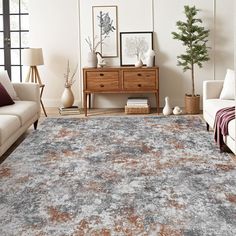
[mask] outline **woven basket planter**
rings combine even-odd
[[[185,97],[185,112],[188,114],[199,114],[200,112],[200,95],[196,95],[194,96],[186,94]]]

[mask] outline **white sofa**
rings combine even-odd
[[[235,100],[232,100],[220,99],[220,95],[223,87],[224,81],[222,80],[213,80],[209,81],[204,81],[203,84],[203,116],[207,124],[207,128],[209,131],[209,125],[212,129],[214,126],[215,116],[218,110],[222,109],[222,108],[235,106]],[[235,131],[236,127],[235,125],[236,121],[235,119],[230,121],[228,127],[228,133],[230,134],[224,137],[223,136],[224,142],[232,151],[236,156],[236,133]]]
[[[6,106],[0,107],[0,155],[1,157],[17,139],[33,124],[36,130],[38,121],[40,114],[40,89],[38,84],[28,83],[13,83],[14,88],[16,93],[20,100],[14,100],[15,104]]]

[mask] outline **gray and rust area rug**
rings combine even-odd
[[[199,117],[194,116],[140,117],[106,117],[83,119],[47,119],[42,123],[37,131],[32,132],[16,150],[0,167],[0,236],[18,235],[47,236],[117,236],[142,236],[146,235],[173,236],[236,236],[236,161],[234,156],[226,153],[220,153],[213,141],[212,132],[207,132],[204,123]]]

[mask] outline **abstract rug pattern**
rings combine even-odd
[[[108,117],[76,119],[49,118],[40,125],[37,131],[33,131],[16,150],[0,165],[0,236],[18,235],[54,236],[77,236],[90,235],[94,236],[125,235],[130,236],[149,235],[172,236],[200,236],[205,235],[236,236],[236,160],[234,156],[226,153],[220,153],[213,141],[212,132],[207,132],[203,122],[198,116],[186,116],[152,117],[139,116],[137,117]]]

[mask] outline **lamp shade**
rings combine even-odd
[[[42,48],[30,48],[22,50],[22,64],[25,65],[32,66],[43,65],[44,63],[43,57]]]

